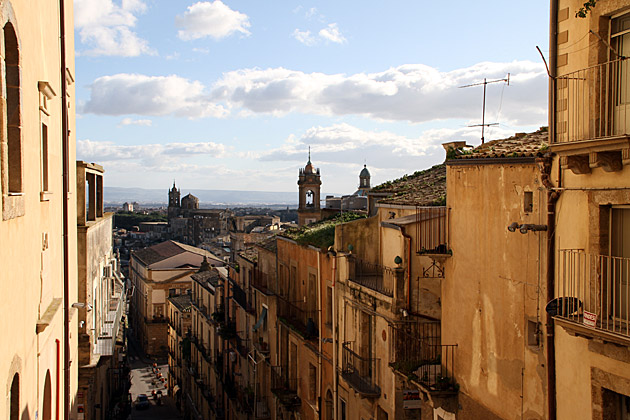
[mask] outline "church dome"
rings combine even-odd
[[[361,171],[360,173],[360,177],[369,177],[371,176],[370,173],[367,168],[365,164],[364,167]]]

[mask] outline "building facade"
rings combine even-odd
[[[554,337],[555,357],[551,364],[554,368],[550,377],[550,390],[556,398],[551,401],[550,411],[557,413],[557,418],[579,417],[592,419],[627,418],[630,408],[630,333],[629,327],[630,226],[630,142],[627,134],[630,122],[627,111],[628,54],[630,43],[627,25],[630,21],[629,4],[625,1],[600,1],[582,17],[575,16],[583,5],[580,1],[559,0],[551,2],[550,79],[550,146],[555,155],[550,167],[549,221],[554,230],[552,245],[555,257],[552,261],[554,292],[551,297],[557,304],[549,308]],[[566,48],[571,42],[576,44],[576,50]]]
[[[166,311],[166,299],[170,296],[184,293],[191,288],[191,275],[198,270],[205,258],[216,266],[221,266],[223,262],[207,251],[173,241],[167,241],[157,245],[133,252],[130,263],[130,278],[133,289],[131,319],[134,333],[139,341],[144,352],[151,355],[166,355],[168,348],[168,319]]]
[[[73,304],[78,303],[76,205],[73,198],[76,191],[75,162],[74,50],[72,1],[42,0],[34,8],[31,1],[7,0],[0,3],[0,39],[2,75],[0,101],[0,188],[2,215],[0,222],[1,310],[0,370],[3,380],[4,397],[0,399],[0,414],[9,420],[30,419],[76,418],[78,375],[78,316]]]
[[[76,165],[77,181],[78,279],[78,303],[77,307],[79,347],[78,357],[79,371],[79,395],[76,402],[84,407],[84,419],[110,419],[113,411],[112,401],[115,396],[119,397],[126,391],[128,368],[124,362],[126,350],[123,320],[126,303],[125,281],[121,274],[118,258],[114,253],[112,241],[113,213],[103,213],[103,168],[98,165],[77,161]]]

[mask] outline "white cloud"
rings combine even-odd
[[[135,120],[131,118],[125,118],[120,122],[119,126],[135,125],[142,126],[151,126],[152,124],[152,120],[148,119],[141,119]]]
[[[114,115],[170,115],[192,118],[238,116],[261,114],[281,116],[291,113],[313,114],[331,116],[358,115],[377,120],[420,122],[454,119],[479,123],[481,108],[481,88],[457,89],[463,85],[478,82],[485,77],[490,79],[503,78],[508,73],[512,74],[509,88],[497,83],[488,86],[486,122],[499,122],[522,126],[546,124],[547,106],[547,76],[543,65],[527,61],[508,63],[480,63],[469,67],[446,72],[421,64],[407,64],[376,73],[338,74],[309,73],[281,68],[247,69],[227,72],[208,89],[200,83],[176,76],[149,76],[133,74],[120,74],[102,77],[92,82],[90,98],[81,111],[97,114]],[[501,119],[496,121],[496,112],[501,107]]]
[[[127,115],[132,114],[158,116],[171,115],[190,118],[215,117],[223,117],[226,113],[222,106],[212,103],[204,92],[204,87],[200,82],[188,80],[174,75],[168,76],[149,76],[134,74],[118,74],[111,76],[104,76],[97,79],[90,85],[91,95],[89,101],[84,105],[82,112],[105,115]]]
[[[338,116],[354,114],[381,120],[404,120],[412,122],[422,122],[441,119],[452,119],[477,120],[480,114],[481,90],[476,88],[457,89],[462,85],[478,82],[484,78],[501,78],[511,72],[511,84],[504,91],[501,115],[519,125],[537,124],[546,122],[547,106],[547,79],[543,65],[527,61],[508,63],[480,63],[470,67],[446,72],[421,64],[407,64],[377,73],[337,74],[307,73],[281,68],[239,70],[226,73],[213,86],[212,95],[215,102],[224,104],[228,108],[253,113],[264,113],[280,116],[291,112]],[[488,87],[487,121],[498,108],[501,85],[497,84]]]
[[[154,50],[150,48],[148,42],[137,35],[132,29],[137,23],[137,15],[145,12],[147,8],[146,4],[141,0],[123,0],[119,5],[110,0],[74,0],[75,27],[78,31],[81,43],[90,48],[86,50],[78,50],[79,54],[98,56],[124,56],[129,57],[144,54],[155,54]]]
[[[156,170],[162,170],[178,165],[194,165],[186,160],[201,155],[219,158],[226,157],[227,149],[224,144],[209,142],[128,145],[121,145],[106,141],[94,141],[87,139],[77,141],[77,158],[86,161],[110,164],[117,161],[137,162],[145,166],[147,171]]]
[[[316,34],[312,34],[310,30],[306,30],[302,31],[296,28],[292,34],[292,35],[296,40],[307,46],[313,46],[323,42],[329,43],[330,42],[340,44],[348,42],[339,29],[337,23],[330,23]]]
[[[342,35],[336,23],[331,23],[324,28],[319,31],[319,36],[330,42],[341,44],[347,42],[346,38]]]
[[[185,13],[175,18],[176,25],[182,29],[178,33],[178,37],[183,40],[193,40],[203,38],[208,36],[218,40],[239,32],[245,35],[250,35],[248,29],[250,26],[249,18],[247,15],[231,9],[219,0],[211,2],[198,2],[188,7]]]
[[[310,46],[315,45],[317,41],[315,37],[313,36],[309,30],[303,31],[298,30],[300,29],[295,29],[292,35],[295,39],[305,45]]]

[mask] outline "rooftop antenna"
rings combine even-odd
[[[308,163],[311,163],[311,155],[310,146],[309,144],[308,151],[309,149],[308,154]]]
[[[484,144],[485,139],[484,138],[485,126],[491,126],[498,125],[498,123],[485,123],[486,94],[486,88],[488,84],[492,83],[505,82],[509,86],[510,77],[510,73],[508,73],[506,78],[488,81],[484,78],[483,82],[461,86],[458,88],[463,88],[472,87],[476,86],[483,85],[483,96],[482,119],[482,123],[468,126],[469,127],[482,127],[481,139],[481,143]]]

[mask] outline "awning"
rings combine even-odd
[[[253,327],[253,330],[254,332],[258,330],[262,325],[267,314],[267,308],[265,307],[263,307],[259,318],[256,323]]]

